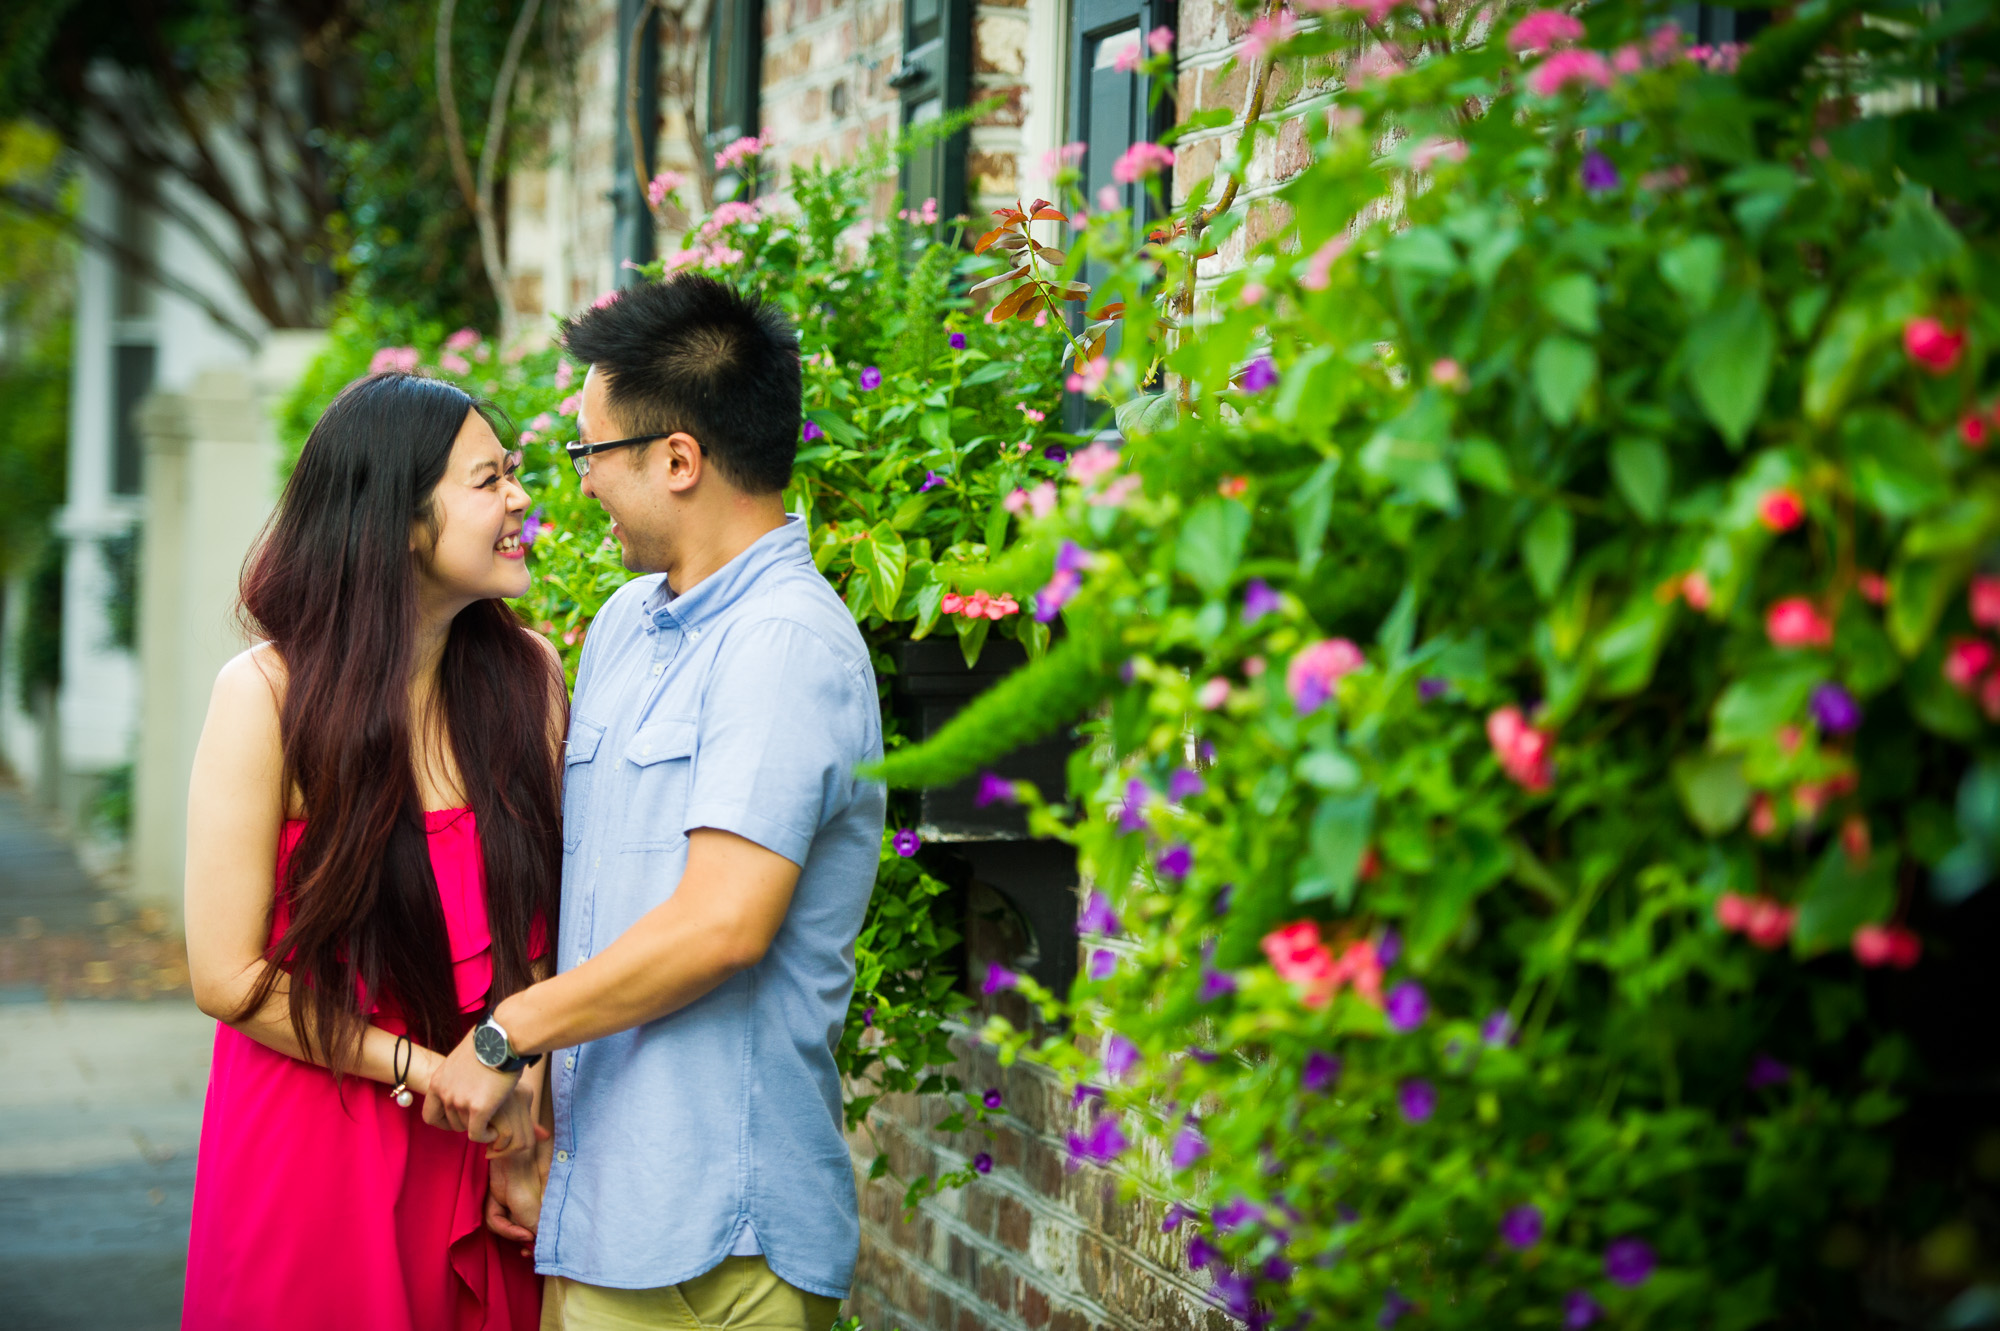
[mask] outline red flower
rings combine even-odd
[[[1880,574],[1872,571],[1865,571],[1859,574],[1857,581],[1857,589],[1860,595],[1870,603],[1879,606],[1885,603],[1888,597],[1888,585],[1885,578]]]
[[[1844,852],[1857,868],[1865,867],[1872,851],[1872,837],[1869,825],[1864,816],[1857,813],[1849,816],[1843,823],[1840,835],[1840,841]]]
[[[1773,645],[1781,648],[1822,647],[1830,645],[1833,635],[1833,625],[1809,599],[1804,597],[1789,597],[1776,602],[1767,613],[1766,626],[1768,636]]]
[[[1975,412],[1963,417],[1959,425],[1959,434],[1966,447],[1976,450],[1983,450],[1988,440],[1989,427],[1985,418]]]
[[[2000,671],[1987,676],[1980,684],[1978,699],[1980,707],[1989,720],[2000,722]]]
[[[1715,912],[1718,921],[1724,929],[1730,932],[1740,932],[1748,926],[1752,911],[1752,899],[1733,892],[1724,892],[1717,902]]]
[[[1489,740],[1504,770],[1511,779],[1528,790],[1538,792],[1548,789],[1552,783],[1553,770],[1549,752],[1552,741],[1548,733],[1529,725],[1519,707],[1509,706],[1498,709],[1488,716],[1487,725]]]
[[[1976,625],[1986,628],[2000,628],[2000,576],[1983,575],[1972,578],[1968,590],[1968,602],[1969,614]]]
[[[1798,913],[1796,908],[1783,905],[1768,897],[1759,897],[1752,900],[1750,916],[1744,928],[1745,933],[1752,943],[1764,950],[1773,950],[1783,945],[1793,931]]]
[[[1978,680],[1992,668],[1995,659],[1994,648],[1983,639],[1961,637],[1951,641],[1942,666],[1942,674],[1961,693],[1971,693]]]
[[[1803,501],[1796,491],[1788,487],[1781,487],[1766,493],[1759,502],[1758,517],[1763,524],[1774,532],[1786,532],[1800,524],[1806,514]]]
[[[1750,809],[1748,825],[1752,834],[1759,839],[1765,839],[1774,834],[1777,829],[1777,821],[1775,805],[1767,793],[1759,792],[1753,798]]]
[[[1909,357],[1929,372],[1942,375],[1954,369],[1965,347],[1965,334],[1951,332],[1937,319],[1926,316],[1909,320],[1904,327],[1904,346]]]
[[[1922,942],[1912,931],[1900,926],[1868,924],[1857,929],[1851,942],[1854,955],[1863,966],[1875,968],[1890,964],[1899,969],[1910,969],[1921,958]]]
[[[1701,570],[1693,570],[1682,577],[1680,585],[1681,593],[1690,607],[1697,612],[1706,612],[1712,601],[1712,590],[1708,580]]]

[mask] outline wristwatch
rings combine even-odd
[[[475,1055],[484,1066],[505,1073],[515,1073],[537,1062],[541,1057],[540,1053],[525,1055],[516,1053],[504,1029],[490,1015],[473,1029],[473,1047]]]

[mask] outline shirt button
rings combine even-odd
[[[575,1056],[572,1054],[565,1056],[565,1069],[573,1069],[575,1065]]]
[[[570,1157],[568,1151],[558,1151],[555,1158],[559,1162],[566,1163]]]
[[[663,666],[659,664],[655,664],[652,668],[651,672],[655,677],[661,674],[663,670]]]

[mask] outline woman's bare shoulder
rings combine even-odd
[[[282,708],[288,676],[284,662],[274,646],[267,642],[259,642],[229,660],[218,673],[211,700],[211,709],[245,719],[268,716],[274,723]]]

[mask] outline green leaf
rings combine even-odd
[[[1504,262],[1518,247],[1521,241],[1521,233],[1518,228],[1508,227],[1487,234],[1468,245],[1467,266],[1478,286],[1484,289],[1490,287]]]
[[[836,412],[823,408],[810,410],[805,414],[820,427],[827,437],[839,443],[853,445],[864,443],[865,437],[861,431]]]
[[[881,522],[871,528],[864,539],[856,544],[854,557],[858,566],[869,572],[874,606],[886,618],[893,618],[897,602],[901,594],[907,566],[907,551],[901,536],[889,522]]]
[[[1361,861],[1368,847],[1377,797],[1372,790],[1353,795],[1330,795],[1322,799],[1312,821],[1309,837],[1311,854],[1307,864],[1308,873],[1298,883],[1292,894],[1294,902],[1330,898],[1335,908],[1344,912],[1351,906]]]
[[[1698,235],[1661,254],[1658,265],[1662,278],[1682,299],[1691,315],[1700,315],[1712,303],[1719,284],[1725,253],[1722,241],[1713,235]]]
[[[1771,736],[1780,726],[1797,720],[1813,688],[1825,678],[1824,663],[1808,657],[1771,662],[1755,669],[1732,682],[1715,703],[1711,720],[1711,743],[1721,750],[1739,748],[1753,741]]]
[[[953,618],[963,657],[969,669],[976,666],[993,621],[983,618],[976,618],[960,615]]]
[[[1574,532],[1573,519],[1565,508],[1552,504],[1543,508],[1524,530],[1521,543],[1522,557],[1532,583],[1543,600],[1551,598],[1560,585],[1572,557]]]
[[[1468,441],[1460,450],[1457,459],[1457,471],[1468,481],[1494,493],[1505,494],[1514,492],[1515,485],[1506,453],[1493,440],[1480,438]]]
[[[2000,848],[2000,762],[1988,760],[1971,767],[1962,778],[1956,799],[1956,811],[1959,829],[1968,837],[1987,847]]]
[[[1560,324],[1571,331],[1583,334],[1596,334],[1600,327],[1598,311],[1599,291],[1597,282],[1586,273],[1570,272],[1558,276],[1543,285],[1537,294],[1542,307]]]
[[[1672,474],[1666,449],[1655,438],[1629,437],[1615,441],[1610,450],[1609,461],[1613,479],[1621,495],[1639,517],[1649,522],[1657,522],[1664,515]]]
[[[1470,905],[1514,868],[1513,848],[1494,834],[1477,827],[1462,827],[1443,849],[1441,869],[1425,881],[1415,908],[1409,918],[1406,942],[1412,967],[1426,971],[1445,946],[1459,933]]]
[[[1172,425],[1178,418],[1177,402],[1171,393],[1141,394],[1117,405],[1113,412],[1114,421],[1120,433],[1129,439],[1155,433]]]
[[[1968,553],[1955,558],[1903,559],[1891,567],[1886,625],[1890,639],[1907,658],[1915,655],[1928,644],[1941,616],[1962,583],[1972,558]]]
[[[1210,597],[1219,597],[1228,589],[1244,551],[1251,524],[1250,512],[1238,501],[1214,496],[1197,506],[1184,520],[1176,550],[1176,566]]]
[[[1855,304],[1838,309],[1808,357],[1803,389],[1803,408],[1808,419],[1817,424],[1827,424],[1843,404],[1867,354],[1894,330],[1877,304]]]
[[[1418,598],[1416,582],[1412,579],[1406,583],[1378,631],[1377,641],[1394,667],[1408,658],[1414,641],[1417,616]]]
[[[1586,394],[1596,378],[1598,366],[1596,353],[1590,345],[1564,335],[1553,335],[1543,339],[1534,352],[1531,367],[1532,381],[1542,413],[1553,425],[1564,426],[1574,420]]]
[[[1003,547],[1011,515],[1001,503],[994,502],[987,515],[983,537],[990,558],[999,554]]]
[[[1745,290],[1698,321],[1688,334],[1685,353],[1690,387],[1709,420],[1733,447],[1740,447],[1761,410],[1768,389],[1777,341],[1776,321],[1764,303],[1753,291]]]
[[[1691,821],[1708,837],[1720,836],[1734,828],[1746,812],[1752,791],[1744,775],[1741,756],[1733,754],[1698,754],[1684,757],[1673,762],[1671,773],[1676,790]]]
[[[1456,273],[1459,263],[1457,253],[1442,232],[1434,228],[1418,226],[1407,229],[1384,248],[1383,261],[1393,268],[1434,277],[1448,277]]]
[[[934,447],[941,450],[949,450],[952,442],[950,413],[944,411],[932,410],[924,413],[918,424],[919,434]]]
[[[1837,843],[1827,846],[1798,906],[1799,914],[1793,937],[1794,952],[1803,957],[1847,945],[1858,927],[1885,918],[1895,903],[1894,878],[1897,856],[1884,849],[1871,855],[1865,867],[1858,867]]]
[[[1595,677],[1598,694],[1608,697],[1626,697],[1637,693],[1650,682],[1674,615],[1673,604],[1661,602],[1648,588],[1633,593],[1617,616],[1598,635],[1592,645],[1592,657],[1596,665]]]
[[[1301,577],[1310,576],[1322,556],[1325,535],[1331,515],[1335,489],[1335,481],[1342,459],[1336,455],[1324,459],[1303,484],[1295,489],[1287,502],[1291,515]]]

